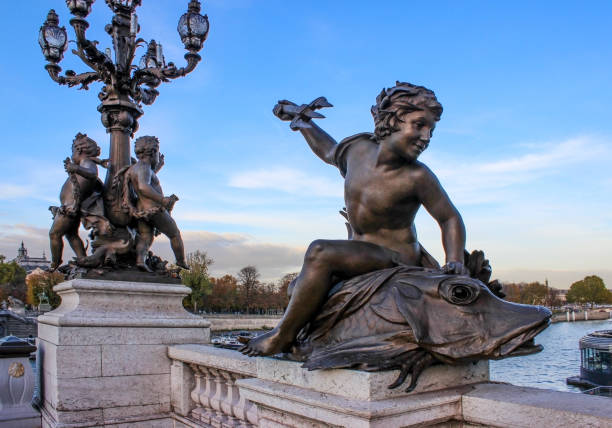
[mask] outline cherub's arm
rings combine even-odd
[[[88,159],[85,159],[80,162],[80,164],[73,163],[69,158],[64,159],[64,166],[67,173],[75,173],[89,180],[95,180],[97,177],[97,168],[95,163]]]
[[[421,165],[418,172],[417,191],[420,199],[427,210],[438,223],[441,229],[442,241],[446,257],[446,263],[443,269],[445,272],[458,274],[470,274],[464,264],[464,254],[466,235],[465,227],[462,218],[458,211],[452,203],[436,177],[426,166]]]
[[[334,158],[335,147],[337,146],[337,142],[333,138],[317,125],[311,121],[310,123],[311,127],[300,129],[301,133],[314,153],[325,162],[332,165],[335,165]]]
[[[159,161],[155,169],[155,173],[158,173],[164,165],[165,163],[165,157],[164,155],[160,153],[159,156]]]
[[[89,159],[97,165],[101,166],[106,169],[108,169],[110,164],[110,159],[101,159],[97,157],[94,157]]]
[[[329,164],[335,165],[334,160],[334,149],[337,143],[334,139],[305,115],[300,119],[307,123],[308,127],[291,128],[295,130],[299,129],[314,153],[325,162]],[[274,114],[282,120],[291,121],[296,118],[297,114],[287,107],[297,106],[293,103],[285,100],[280,100],[273,110]]]
[[[136,178],[138,182],[136,187],[139,194],[162,205],[164,201],[164,197],[162,193],[157,190],[151,185],[152,175],[152,169],[145,165],[137,165],[135,168],[135,172]]]
[[[152,185],[153,171],[147,166],[141,164],[141,168],[136,168],[136,177],[138,181],[137,189],[140,197],[141,195],[156,202],[170,211],[178,199],[175,194],[165,197],[161,191],[161,186],[156,187]]]

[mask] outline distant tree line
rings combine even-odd
[[[182,303],[190,311],[199,312],[265,314],[270,313],[282,313],[288,304],[287,289],[292,280],[296,278],[297,273],[289,273],[273,283],[260,281],[260,274],[257,268],[251,265],[244,267],[234,275],[227,274],[216,278],[209,275],[209,268],[215,262],[205,252],[198,251],[188,254],[189,270],[182,270],[180,274],[182,283],[191,288],[192,292]],[[44,292],[53,308],[60,304],[60,297],[51,289],[64,280],[59,272],[46,272],[39,269],[29,274],[15,262],[5,262],[6,258],[0,254],[0,302],[12,296],[33,307],[39,305],[39,295]],[[533,305],[541,305],[555,308],[565,304],[560,298],[561,290],[549,287],[547,283],[532,282],[528,283],[503,283],[503,290],[508,301]],[[583,305],[612,304],[612,292],[606,287],[602,278],[592,275],[573,283],[566,295],[566,303]]]
[[[190,270],[181,270],[182,283],[191,288],[192,293],[184,299],[183,305],[192,312],[236,313],[255,314],[282,313],[288,304],[287,290],[290,283],[298,274],[294,273],[285,275],[276,282],[260,282],[260,274],[257,268],[251,265],[243,267],[235,276],[229,274],[216,278],[209,275],[209,268],[214,262],[206,253],[199,250],[193,253],[188,254],[187,259]]]
[[[543,284],[539,282],[533,282],[529,283],[507,283],[503,284],[503,289],[506,295],[506,300],[518,303],[534,305],[541,305],[551,307],[561,307],[564,303],[560,298],[561,290],[548,286],[547,282]],[[566,295],[566,303],[570,304],[591,305],[612,303],[612,292],[607,289],[602,279],[598,276],[592,275],[585,278],[572,284]]]
[[[563,303],[559,297],[561,290],[553,288],[548,286],[547,283],[543,284],[539,282],[532,282],[528,283],[503,283],[503,290],[506,295],[505,299],[512,302],[533,305],[539,305],[551,307],[560,307]]]

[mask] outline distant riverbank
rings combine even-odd
[[[610,312],[606,310],[602,309],[592,309],[594,310],[555,313],[550,321],[554,323],[559,322],[564,322],[587,321],[606,320],[610,319]]]

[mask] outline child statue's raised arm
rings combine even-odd
[[[313,122],[311,119],[316,118],[324,118],[324,116],[314,110],[326,107],[333,107],[324,97],[319,97],[309,104],[296,105],[296,104],[286,100],[279,101],[273,109],[273,113],[282,120],[291,121],[290,128],[295,131],[299,130],[306,140],[313,152],[326,163],[335,165],[334,158],[334,154],[337,143],[333,138]]]

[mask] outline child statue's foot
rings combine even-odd
[[[183,269],[190,270],[190,268],[188,264],[184,261],[178,261],[177,260],[176,265],[182,268]]]
[[[284,350],[291,342],[283,339],[276,328],[273,330],[249,340],[239,351],[248,356],[262,356],[273,355],[284,351]]]
[[[153,271],[148,267],[146,263],[142,262],[138,262],[136,265],[138,269],[144,272],[147,272],[152,273]]]

